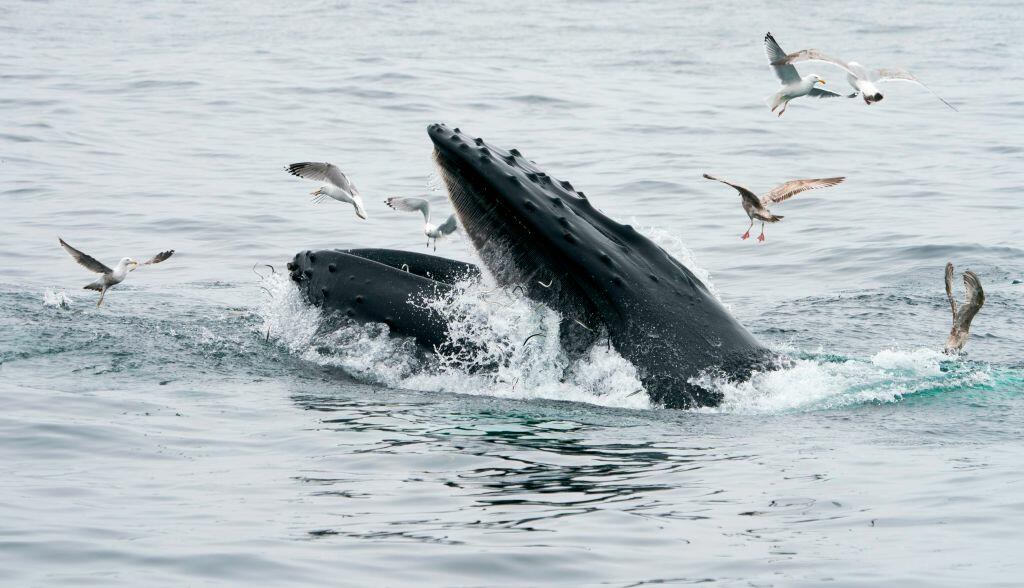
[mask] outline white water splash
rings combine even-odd
[[[304,302],[300,292],[286,276],[274,275],[263,281],[271,296],[255,311],[262,322],[257,331],[287,348],[292,353],[316,364],[338,367],[360,381],[407,389],[527,399],[538,398],[571,401],[626,408],[648,409],[651,405],[633,366],[602,340],[581,358],[569,358],[561,348],[559,336],[559,314],[520,295],[490,284],[468,281],[457,285],[449,294],[409,302],[439,313],[448,325],[449,335],[458,345],[438,349],[436,354],[423,354],[411,339],[391,337],[387,325],[349,323],[332,330],[322,330],[322,312]]]
[[[286,276],[275,274],[261,280],[261,286],[267,288],[267,299],[255,310],[262,321],[260,333],[274,339],[286,347],[292,354],[301,354],[310,348],[322,318],[322,314],[318,308],[306,303],[297,288]]]
[[[868,360],[826,358],[804,358],[795,360],[777,370],[755,373],[748,381],[736,382],[715,376],[704,376],[692,380],[695,384],[722,392],[725,398],[719,407],[701,410],[712,412],[773,412],[828,409],[855,404],[899,401],[906,396],[928,391],[984,385],[990,376],[983,370],[958,366],[955,361],[935,350],[920,348],[915,350],[883,349]]]
[[[928,376],[937,376],[941,374],[940,363],[945,360],[949,361],[950,357],[934,349],[922,348],[908,351],[891,348],[879,351],[870,359],[873,365],[886,370],[908,372]]]
[[[61,291],[50,289],[48,289],[43,292],[43,302],[44,306],[66,310],[70,309],[73,302],[73,300],[65,291]]]
[[[462,345],[438,350],[436,354],[423,354],[411,339],[391,337],[385,324],[351,324],[324,331],[321,311],[305,303],[298,289],[286,276],[276,275],[263,281],[272,296],[256,310],[263,323],[256,329],[306,361],[340,368],[360,381],[407,389],[525,399],[542,398],[639,409],[652,407],[633,366],[602,340],[580,358],[568,358],[559,343],[559,314],[514,292],[483,283],[462,282],[448,294],[411,302],[438,312],[449,325],[451,336]],[[920,392],[983,386],[991,379],[986,370],[968,366],[933,349],[891,349],[882,349],[869,359],[834,358],[823,354],[791,360],[777,370],[755,373],[749,380],[738,382],[710,375],[694,379],[692,383],[724,393],[720,407],[699,409],[706,412],[772,413],[796,410],[819,410],[864,403],[893,402]],[[789,355],[800,354],[787,348]]]

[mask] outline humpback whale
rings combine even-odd
[[[690,270],[633,228],[608,218],[568,182],[554,179],[515,149],[505,150],[442,124],[427,126],[437,164],[458,219],[487,270],[501,286],[521,288],[526,296],[551,308],[562,315],[560,338],[566,348],[582,348],[605,336],[618,353],[633,364],[651,401],[669,408],[713,406],[721,402],[721,394],[694,383],[703,373],[743,380],[757,369],[770,369],[775,357],[741,326]],[[444,318],[410,300],[449,290],[458,279],[478,277],[481,270],[473,265],[419,253],[378,249],[300,251],[287,267],[310,303],[358,322],[385,322],[393,334],[412,337],[427,351],[447,344]]]

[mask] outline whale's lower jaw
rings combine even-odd
[[[384,249],[302,251],[287,265],[291,277],[308,302],[326,310],[329,320],[341,319],[364,323],[384,323],[393,335],[413,338],[424,350],[431,351],[447,342],[447,326],[443,318],[429,309],[411,302],[446,294],[458,281],[480,278],[479,269],[474,265],[424,254]]]
[[[550,306],[562,315],[563,343],[591,342],[603,331],[620,354],[634,365],[651,401],[673,409],[717,405],[722,395],[697,384],[707,375],[744,380],[754,370],[770,368],[772,357],[727,311],[694,274],[642,234],[605,216],[567,182],[555,180],[514,149],[507,151],[437,123],[428,127],[441,173],[462,226],[491,274],[503,285],[519,288],[530,298]],[[447,330],[441,318],[409,303],[410,298],[451,287],[450,275],[477,271],[472,266],[421,254],[384,250],[300,252],[288,267],[310,301],[362,322],[385,322],[394,333],[415,337],[425,350],[444,343]]]

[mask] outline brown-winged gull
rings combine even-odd
[[[758,239],[759,243],[765,241],[765,223],[775,223],[785,218],[769,211],[767,205],[782,202],[803,191],[819,188],[833,186],[842,182],[846,178],[840,177],[813,179],[800,179],[789,181],[774,188],[760,198],[750,190],[744,187],[704,173],[703,178],[720,182],[730,186],[737,190],[741,196],[741,203],[750,220],[750,224],[747,230],[740,238],[746,240],[750,235],[750,230],[755,220],[761,221],[761,233]]]
[[[298,177],[328,183],[310,193],[314,196],[314,202],[319,202],[328,197],[353,205],[356,215],[363,220],[367,218],[361,197],[357,188],[337,166],[326,162],[302,162],[291,164],[285,168],[287,172]]]
[[[102,275],[96,281],[84,286],[84,289],[94,290],[100,292],[97,308],[102,304],[106,291],[124,280],[129,272],[143,265],[149,265],[159,263],[174,255],[174,250],[162,251],[149,260],[141,264],[132,258],[124,256],[113,269],[109,267],[90,256],[74,248],[59,237],[59,243],[80,265],[89,270]]]
[[[803,61],[818,61],[828,63],[839,67],[847,72],[847,81],[857,92],[861,94],[865,102],[869,105],[885,98],[874,83],[891,81],[915,83],[926,89],[951,109],[957,111],[955,107],[940,96],[909,72],[900,68],[885,68],[869,70],[857,62],[847,62],[824,54],[818,49],[805,49],[772,61],[773,66],[782,66]]]
[[[455,214],[450,215],[444,222],[437,226],[431,224],[430,202],[422,198],[390,197],[384,201],[391,208],[399,211],[412,212],[418,211],[422,213],[424,220],[423,232],[427,237],[427,247],[430,247],[430,239],[434,240],[435,251],[437,240],[456,231],[458,226]]]
[[[789,101],[802,96],[809,96],[819,98],[841,97],[837,93],[815,87],[816,84],[825,84],[825,80],[815,74],[801,77],[796,68],[792,65],[784,63],[786,55],[770,32],[765,35],[765,49],[771,68],[780,81],[781,87],[775,94],[766,98],[773,113],[778,109],[777,115],[781,117],[788,105]]]
[[[959,353],[967,343],[971,322],[983,305],[985,300],[985,295],[978,276],[973,272],[969,270],[962,274],[966,294],[964,303],[958,307],[952,293],[952,284],[954,269],[952,262],[947,262],[945,269],[945,290],[952,310],[953,322],[951,331],[945,344],[944,353],[949,354]]]

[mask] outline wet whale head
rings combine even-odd
[[[764,367],[770,354],[738,323],[690,270],[632,227],[609,218],[569,182],[553,178],[515,149],[504,149],[443,124],[431,124],[427,131],[434,145],[434,156],[461,224],[489,271],[502,285],[522,287],[528,296],[549,305],[567,318],[593,332],[604,331],[618,351],[635,365],[652,399],[668,406],[716,405],[721,396],[694,383],[702,373],[717,372],[732,378],[746,377],[751,370]]]

